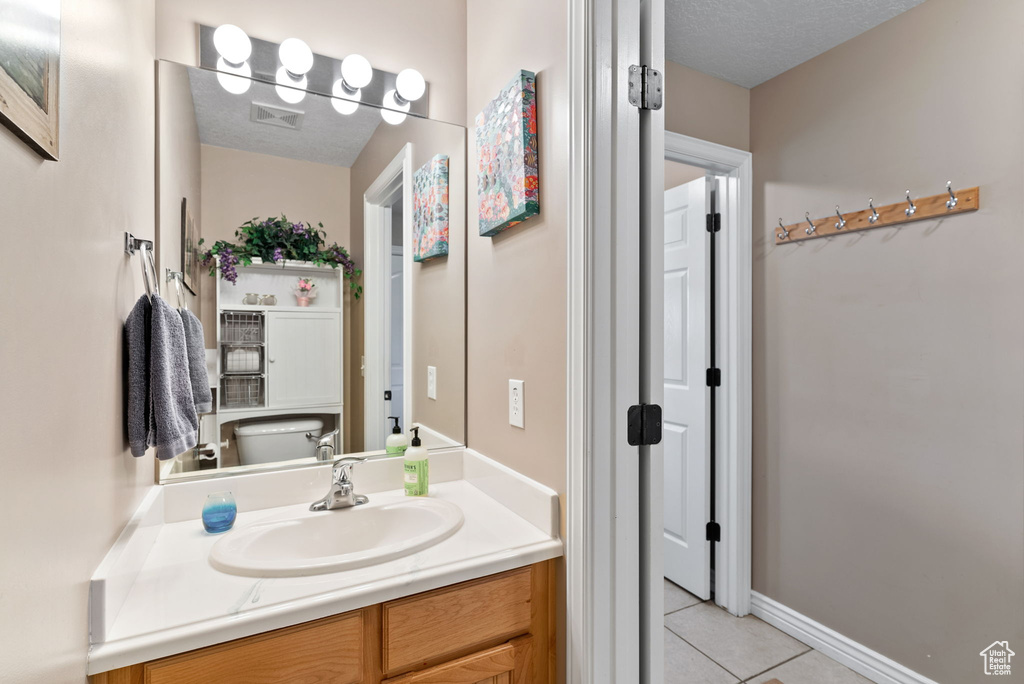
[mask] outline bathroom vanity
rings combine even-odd
[[[402,496],[402,459],[382,459],[356,465],[352,476],[358,492],[369,496],[369,503],[347,509],[311,512],[308,506],[329,489],[331,465],[161,485],[153,489],[96,572],[90,584],[90,674],[94,683],[285,682],[550,682],[554,659],[553,587],[556,558],[562,554],[556,493],[467,448],[431,452],[431,493],[427,500]],[[405,524],[385,523],[384,513],[429,502],[462,513],[458,528],[429,545],[397,556],[392,552],[403,536],[417,537],[423,530],[402,531]],[[235,528],[219,536],[205,533],[197,516],[208,493],[230,489],[239,505]],[[286,532],[269,538],[247,564],[217,564],[214,552],[264,527]],[[343,565],[346,543],[354,563]]]
[[[340,684],[416,684],[460,682],[487,684],[554,681],[553,560],[334,616],[92,676],[92,684],[197,684],[214,681],[220,684],[241,684],[306,681]]]

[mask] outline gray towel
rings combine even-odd
[[[126,319],[124,332],[127,361],[127,424],[130,450],[134,457],[144,456],[147,447],[155,446],[158,459],[169,459],[194,447],[197,443],[198,417],[193,399],[183,323],[177,311],[155,294],[151,301],[145,296],[141,297]]]
[[[203,326],[198,318],[190,311],[182,308],[179,312],[181,317],[184,329],[191,387],[197,413],[202,414],[212,412],[212,393],[207,372]]]
[[[127,360],[127,414],[126,419],[130,450],[133,456],[138,457],[144,455],[148,444],[149,412],[149,335],[151,312],[152,308],[148,297],[144,295],[138,301],[126,319],[124,329],[124,341]]]
[[[152,306],[149,342],[149,385],[151,401],[149,445],[156,447],[156,458],[163,460],[172,458],[194,447],[197,443],[199,423],[192,391],[184,328],[180,313],[155,293],[150,301]]]

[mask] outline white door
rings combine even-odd
[[[403,260],[402,247],[393,246],[391,260],[391,276],[390,343],[391,347],[389,380],[392,397],[390,404],[390,415],[399,418],[399,424],[406,430],[406,418],[403,414],[404,399],[403,374],[403,360],[404,356],[403,343],[404,292],[403,281]]]
[[[708,346],[707,268],[708,264],[706,223],[709,183],[702,178],[666,191],[664,217],[664,401],[663,413],[664,483],[664,575],[671,581],[703,599],[710,596],[709,543],[706,538],[709,485],[707,395],[706,377]]]
[[[313,311],[303,312],[270,312],[267,316],[267,352],[268,368],[267,389],[270,408],[282,408],[341,404],[341,330],[339,313],[321,313]]]

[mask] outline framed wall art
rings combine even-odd
[[[195,225],[188,206],[187,198],[183,198],[181,205],[182,209],[181,232],[181,269],[183,283],[193,295],[197,295],[200,278],[200,258],[198,252],[198,237]]]
[[[426,164],[414,172],[413,181],[413,258],[417,263],[449,254],[449,157],[445,155],[436,155]]]
[[[45,159],[58,161],[59,143],[60,26],[61,8],[60,0],[0,0],[0,121]]]
[[[538,214],[540,210],[539,193],[538,129],[535,73],[523,70],[476,116],[477,169],[479,224],[480,236],[493,236]]]

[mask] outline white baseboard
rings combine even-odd
[[[931,680],[803,615],[757,592],[751,592],[751,613],[758,618],[817,650],[877,684],[939,684]]]

